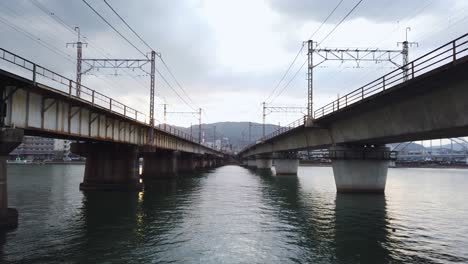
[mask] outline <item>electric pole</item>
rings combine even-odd
[[[262,103],[263,107],[263,119],[262,134],[262,141],[265,137],[265,125],[266,111],[265,113],[266,107],[265,102]]]
[[[216,150],[216,126],[213,126],[213,141],[214,147]]]
[[[154,130],[153,132],[154,126],[154,99],[155,90],[154,92],[155,84],[155,61],[156,53],[155,51],[151,51],[151,63],[150,82],[150,119],[151,133],[150,137],[152,143],[152,141],[154,137]]]
[[[307,74],[308,88],[308,93],[307,112],[308,120],[311,120],[307,122],[310,123],[313,119],[313,66],[313,52],[314,54],[313,46],[314,42],[312,40],[308,40],[307,42],[308,46],[308,54],[307,52],[308,58],[308,70]]]
[[[249,122],[249,131],[248,129],[249,133],[248,135],[249,145],[251,142],[251,130],[252,124],[253,123]]]
[[[83,45],[87,46],[87,43],[81,42],[80,28],[75,26],[78,36],[78,41],[74,43],[67,43],[67,47],[70,46],[77,47],[77,69],[76,90],[76,94],[79,98],[81,90],[81,79],[82,75],[87,73],[94,69],[138,69],[144,72],[150,76],[150,95],[149,124],[151,128],[149,132],[148,142],[152,143],[154,138],[154,120],[155,82],[155,63],[156,55],[161,56],[152,50],[150,58],[140,59],[86,59],[82,58],[82,49]],[[151,66],[150,72],[143,70],[143,66],[147,65],[149,62]],[[82,63],[84,62],[90,67],[83,71]]]
[[[386,61],[390,62],[404,71],[404,65],[401,65],[393,60],[398,55],[402,54],[402,50],[382,50],[374,48],[314,48],[315,41],[309,40],[307,41],[308,49],[308,70],[307,74],[308,86],[308,97],[307,112],[308,118],[306,122],[306,126],[310,126],[316,114],[320,115],[321,113],[313,113],[313,69],[326,61],[337,61],[341,62],[350,61],[354,61],[359,68],[361,62],[373,62],[378,63]],[[313,55],[316,54],[319,60],[314,65]]]
[[[263,137],[265,137],[266,117],[267,115],[275,112],[290,113],[300,113],[304,114],[305,111],[308,111],[308,109],[303,107],[280,106],[266,106],[265,101],[263,104],[263,125],[262,123],[263,129]]]
[[[406,34],[405,41],[396,43],[399,47],[400,43],[402,45],[402,49],[401,53],[403,58],[403,69],[402,67],[404,77],[404,81],[407,81],[408,79],[408,75],[409,51],[409,47],[413,46],[414,44],[417,48],[418,44],[417,42],[408,42],[408,32],[412,30],[410,29],[412,28],[408,27],[406,29],[405,36]]]
[[[166,125],[167,122],[167,105],[165,102],[163,105],[163,120]]]
[[[166,108],[167,106],[167,104],[163,104],[164,108],[164,118],[166,118],[166,115],[169,114],[187,114],[198,115],[199,127],[199,136],[198,140],[201,145],[202,140],[201,139],[201,120],[202,110],[203,109],[199,108],[199,111],[183,112],[168,112]],[[192,134],[192,124],[190,127],[191,131],[191,136]]]
[[[68,43],[67,42],[66,47],[70,46],[78,48],[77,49],[76,76],[76,96],[80,98],[81,86],[82,64],[82,48],[84,44],[86,48],[87,47],[87,43],[85,43],[81,42],[81,38],[80,29],[79,27],[76,27],[74,28],[77,33],[77,42],[72,43]]]
[[[202,127],[201,120],[202,110],[203,109],[199,108],[199,144],[203,143],[202,142],[202,137],[201,139],[202,133]]]

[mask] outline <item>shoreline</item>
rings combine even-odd
[[[459,165],[461,164],[453,165],[447,165],[427,164],[404,164],[406,165],[400,164],[396,164],[396,166],[389,166],[389,168],[424,168],[445,169],[468,169],[468,164],[466,165]],[[303,163],[301,162],[299,166],[306,167],[331,167],[331,163],[308,163],[310,162]]]
[[[7,165],[21,165],[19,166],[28,165],[85,165],[85,161],[49,161],[45,162],[41,161],[37,161],[35,162],[22,163],[12,162],[7,162]]]

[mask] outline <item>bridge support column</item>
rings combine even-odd
[[[256,155],[256,166],[258,170],[271,170],[272,166],[272,159],[271,155],[267,154],[262,154],[260,155]]]
[[[12,208],[8,208],[7,185],[7,164],[8,154],[21,144],[24,134],[23,130],[18,129],[4,128],[0,128],[0,231],[10,229],[16,228],[18,224],[18,213],[16,209]]]
[[[336,146],[331,148],[330,149],[330,157],[332,161],[332,165],[337,191],[340,193],[350,192],[363,193],[384,193],[387,175],[388,167],[392,152],[387,147],[379,146]]]
[[[297,175],[298,168],[299,164],[299,160],[297,156],[297,153],[278,153],[276,158],[275,159],[275,166],[274,164],[275,170],[277,175]]]
[[[188,153],[180,153],[177,158],[177,171],[179,172],[186,173],[190,173],[195,171],[196,167],[196,163],[194,158],[194,154]]]
[[[257,167],[256,162],[256,160],[254,159],[249,158],[248,160],[247,158],[247,166],[248,168],[252,168],[252,169]]]
[[[143,158],[143,163],[142,178],[145,179],[170,178],[177,176],[178,157],[177,157],[179,153],[172,151],[158,151],[156,152],[148,152],[141,155]]]
[[[138,171],[137,148],[136,146],[120,144],[92,143],[73,143],[71,147],[72,152],[78,155],[86,157],[86,161],[84,179],[80,186],[80,190],[84,191],[93,190],[139,190],[143,187],[139,181]]]
[[[203,155],[196,155],[194,159],[195,159],[195,164],[196,164],[195,166],[197,170],[204,170],[205,168],[205,163],[204,161],[205,159]]]

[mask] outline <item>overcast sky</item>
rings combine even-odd
[[[191,111],[199,107],[204,109],[203,122],[232,121],[261,121],[261,103],[268,98],[271,106],[306,106],[307,90],[304,68],[281,94],[269,96],[305,40],[311,36],[340,0],[321,1],[315,0],[177,0],[141,0],[135,1],[107,0],[120,14],[156,51],[161,53],[190,99],[176,85],[159,62],[157,66],[187,103],[189,108],[158,76],[156,86],[157,101],[156,118],[162,122],[162,103],[168,103],[168,111]],[[80,0],[2,0],[0,4],[0,47],[21,55],[71,78],[75,76],[76,51],[72,48],[66,48],[65,43],[76,41],[76,34],[56,21],[61,19],[69,27],[79,26],[89,45],[83,50],[84,58],[143,58],[140,54],[108,26]],[[408,37],[410,41],[418,42],[420,46],[410,49],[410,60],[467,32],[468,16],[468,0],[364,0],[344,22],[322,43],[320,47],[364,47],[398,49],[397,42],[405,40],[405,27],[411,27]],[[394,69],[391,63],[366,63],[357,68],[354,62],[340,63],[327,62],[314,70],[314,105],[319,107],[336,98],[337,94],[344,94]],[[149,77],[142,72],[102,70],[83,77],[83,84],[130,105],[146,113],[149,107]],[[123,34],[145,52],[150,52],[125,26],[101,0],[87,0]],[[314,36],[314,40],[320,42],[359,0],[344,0],[331,18]],[[186,126],[197,122],[197,116],[168,115],[168,123]],[[299,118],[301,114],[272,114],[267,117],[267,122],[284,124]],[[303,51],[290,73],[276,91],[279,92],[307,57]]]

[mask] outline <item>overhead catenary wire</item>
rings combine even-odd
[[[157,53],[157,54],[163,65],[166,69],[177,86],[183,93],[193,105],[194,106],[191,105],[186,103],[187,106],[193,110],[197,108],[199,108],[196,104],[191,98],[185,90],[177,79],[168,65],[165,61],[160,53]],[[137,37],[143,44],[151,50],[155,50],[136,32],[124,18],[119,14],[115,8],[105,0],[104,1],[104,2],[112,11]]]
[[[316,46],[317,47],[322,43],[346,20],[357,7],[361,4],[363,0],[359,0],[353,7],[339,22]],[[277,97],[279,97],[282,93],[289,85],[292,82],[299,72],[304,66],[307,61],[307,59],[290,80],[277,95],[274,99],[270,101],[270,103],[274,101]],[[341,3],[341,0],[336,7],[336,8],[331,11],[334,12],[338,7]]]
[[[329,19],[335,12],[338,8],[343,2],[345,0],[340,0],[338,3],[325,19],[321,24],[311,35],[308,39],[309,40],[313,38],[327,22]]]
[[[121,37],[130,45],[134,48],[141,54],[145,57],[147,57],[147,54],[146,54],[142,51],[127,38],[119,31],[107,20],[94,8],[85,0],[81,0],[97,15],[110,27]]]
[[[286,71],[276,85],[272,91],[264,101],[268,101],[275,92],[280,86],[280,85],[283,81],[295,63],[296,62],[304,47],[304,44],[302,44],[301,47],[296,55],[293,60],[288,67]]]
[[[307,62],[308,60],[306,59],[301,66],[295,73],[292,77],[280,91],[270,102],[271,103],[275,101],[284,91],[291,83],[296,77],[303,68]]]
[[[296,55],[293,60],[288,67],[286,71],[281,78],[272,91],[264,101],[266,102],[274,95],[275,91],[279,88],[281,83],[282,83],[293,66],[297,60],[302,51],[304,47],[304,43],[302,43],[301,47]],[[308,39],[312,39],[328,21],[338,8],[343,2],[345,0],[340,0],[337,4],[320,25],[310,36]],[[271,102],[272,101],[268,102],[271,103]]]
[[[104,1],[104,2],[113,12],[116,16],[118,16],[121,21],[137,36],[150,50],[155,50],[141,37],[140,36],[125,20],[122,16],[120,16],[118,12],[105,0]]]
[[[339,23],[335,25],[335,26],[321,41],[317,43],[316,47],[317,47],[321,44],[337,29],[353,12],[362,2],[364,0],[359,0],[349,12],[341,19]]]

